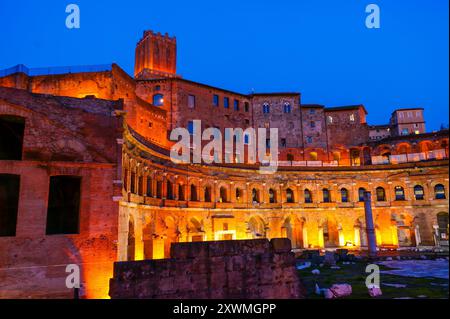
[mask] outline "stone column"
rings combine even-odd
[[[305,224],[304,223],[302,227],[303,237],[303,248],[307,249],[308,247],[309,249],[309,245],[307,233],[307,229]]]
[[[436,247],[440,247],[439,236],[439,226],[437,225],[433,225],[434,233],[433,235],[435,244]]]
[[[420,246],[421,242],[420,230],[419,225],[416,225],[415,228],[415,234],[416,246]]]
[[[368,240],[368,247],[369,257],[376,257],[377,255],[377,247],[375,231],[371,204],[371,193],[367,191],[364,193],[365,215],[366,225],[366,229]]]

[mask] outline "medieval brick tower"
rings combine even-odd
[[[144,32],[143,37],[137,44],[135,54],[135,79],[148,79],[166,77],[176,77],[176,56],[177,46],[175,37],[169,37],[169,34],[162,35],[149,30]]]

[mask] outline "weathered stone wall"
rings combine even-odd
[[[180,243],[172,245],[170,259],[140,261],[136,262],[117,262],[114,266],[114,277],[110,280],[110,298],[154,298],[199,299],[249,299],[253,298],[272,299],[299,298],[303,297],[301,286],[296,271],[294,254],[290,251],[291,245],[288,239],[277,238],[269,241],[265,239],[234,241],[200,242],[196,243]]]
[[[0,237],[0,298],[73,298],[73,289],[66,288],[66,265],[71,264],[80,265],[82,288],[80,292],[81,297],[99,298],[107,297],[108,281],[112,273],[112,266],[117,257],[118,220],[119,204],[113,198],[121,194],[121,145],[117,143],[122,137],[123,119],[115,113],[122,108],[122,102],[93,99],[82,99],[33,94],[27,91],[8,88],[0,88],[0,115],[18,116],[24,118],[25,126],[22,160],[0,160],[0,174],[20,175],[19,206],[17,212],[16,236]],[[46,235],[50,177],[59,175],[78,176],[81,180],[81,190],[79,214],[79,231],[75,234]]]

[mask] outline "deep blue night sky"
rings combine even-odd
[[[369,112],[368,123],[377,124],[387,122],[393,109],[400,107],[424,107],[428,131],[439,129],[441,123],[448,124],[449,102],[449,86],[448,0],[349,0],[245,1],[241,0],[221,1],[106,1],[78,0],[64,1],[0,0],[0,69],[22,63],[32,67],[99,64],[116,62],[132,76],[134,61],[134,47],[145,28],[176,35],[178,40],[178,72],[185,78],[244,93],[269,91],[300,91],[304,103],[316,103],[332,106],[364,103]],[[79,4],[81,12],[81,29],[71,31],[65,27],[65,7],[70,3]],[[365,6],[371,3],[379,4],[381,11],[381,29],[366,29],[365,24]]]

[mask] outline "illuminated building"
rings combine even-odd
[[[13,128],[20,141],[13,145],[2,142],[0,152],[0,191],[17,201],[5,205],[9,222],[0,225],[0,278],[4,285],[0,297],[70,296],[71,292],[64,289],[65,273],[63,265],[74,263],[81,265],[83,277],[82,297],[106,297],[113,261],[167,258],[172,242],[284,237],[290,238],[295,249],[338,248],[363,249],[367,246],[362,191],[372,191],[377,241],[380,247],[448,247],[448,130],[426,134],[421,111],[416,122],[419,134],[402,134],[404,122],[392,120],[380,136],[366,121],[367,112],[363,105],[329,107],[301,103],[301,93],[293,92],[243,94],[187,80],[176,74],[176,39],[146,31],[136,50],[135,78],[131,77],[115,64],[90,68],[50,69],[44,72],[19,66],[0,74],[0,105],[0,127],[3,133]],[[257,174],[259,166],[243,163],[206,165],[173,163],[169,156],[171,143],[167,133],[177,127],[187,127],[195,119],[201,120],[204,127],[228,128],[275,127],[279,129],[279,169],[272,175]],[[80,193],[76,214],[79,228],[66,230],[64,224],[51,233],[51,210],[60,208],[52,196],[52,182],[79,188]],[[78,184],[72,180],[57,180],[57,176],[79,178]]]

